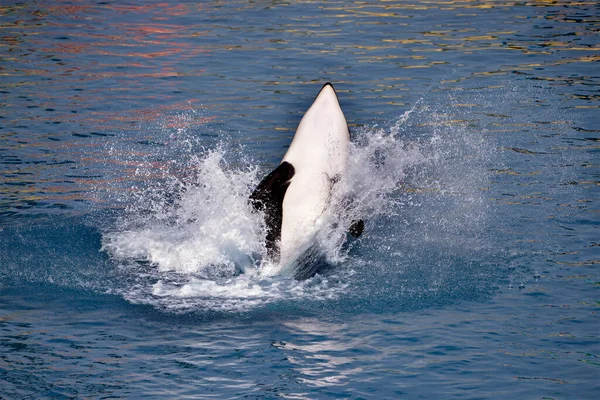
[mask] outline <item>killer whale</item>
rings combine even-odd
[[[300,122],[289,148],[277,168],[267,175],[258,185],[250,197],[251,203],[255,209],[263,211],[267,230],[266,243],[268,254],[272,261],[284,265],[291,263],[300,256],[299,252],[319,229],[320,219],[328,204],[331,191],[334,184],[343,174],[348,160],[350,139],[348,126],[333,85],[328,82],[322,88]],[[363,221],[356,221],[348,231],[354,236],[360,236],[364,227]],[[294,274],[297,279],[304,279],[316,273],[316,268],[304,268],[303,272]]]

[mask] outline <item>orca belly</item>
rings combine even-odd
[[[284,267],[293,262],[316,234],[322,222],[320,218],[328,205],[333,184],[343,173],[347,164],[350,138],[347,123],[332,85],[328,82],[322,88],[311,106],[302,118],[291,144],[279,167],[261,181],[251,197],[252,204],[258,209],[264,211],[267,228],[267,248],[273,261]]]

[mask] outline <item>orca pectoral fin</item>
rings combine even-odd
[[[348,230],[348,233],[354,237],[359,237],[362,233],[364,229],[364,222],[362,219],[355,221],[354,220]]]
[[[258,210],[262,210],[272,208],[278,204],[281,205],[286,191],[291,179],[295,172],[294,167],[289,163],[284,161],[274,170],[265,177],[258,185],[250,197],[250,200],[254,208]]]
[[[278,243],[281,238],[281,228],[283,216],[283,203],[286,191],[295,172],[294,166],[287,162],[282,162],[278,167],[264,178],[259,184],[250,197],[251,205],[258,211],[264,211],[265,221],[267,230],[266,241],[266,245],[270,257],[274,259],[278,258],[279,254]]]

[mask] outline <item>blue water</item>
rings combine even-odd
[[[0,12],[0,398],[481,398],[594,399],[600,392],[600,263],[598,143],[600,133],[598,6],[597,1],[511,1],[217,2],[90,2],[88,1],[3,2]],[[245,200],[262,177],[279,163],[304,112],[327,80],[334,84],[352,133],[351,162],[341,187],[355,200],[350,208],[332,206],[332,227],[316,238],[331,267],[301,283],[284,274],[265,274],[263,229]],[[348,240],[340,227],[353,214],[364,217],[367,229],[359,240]]]

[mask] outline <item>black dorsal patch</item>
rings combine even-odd
[[[277,262],[279,257],[279,250],[278,246],[281,236],[281,230],[283,213],[282,204],[288,187],[295,172],[293,165],[284,161],[261,181],[250,197],[250,201],[255,209],[264,212],[265,216],[265,221],[267,229],[266,246],[270,257]]]

